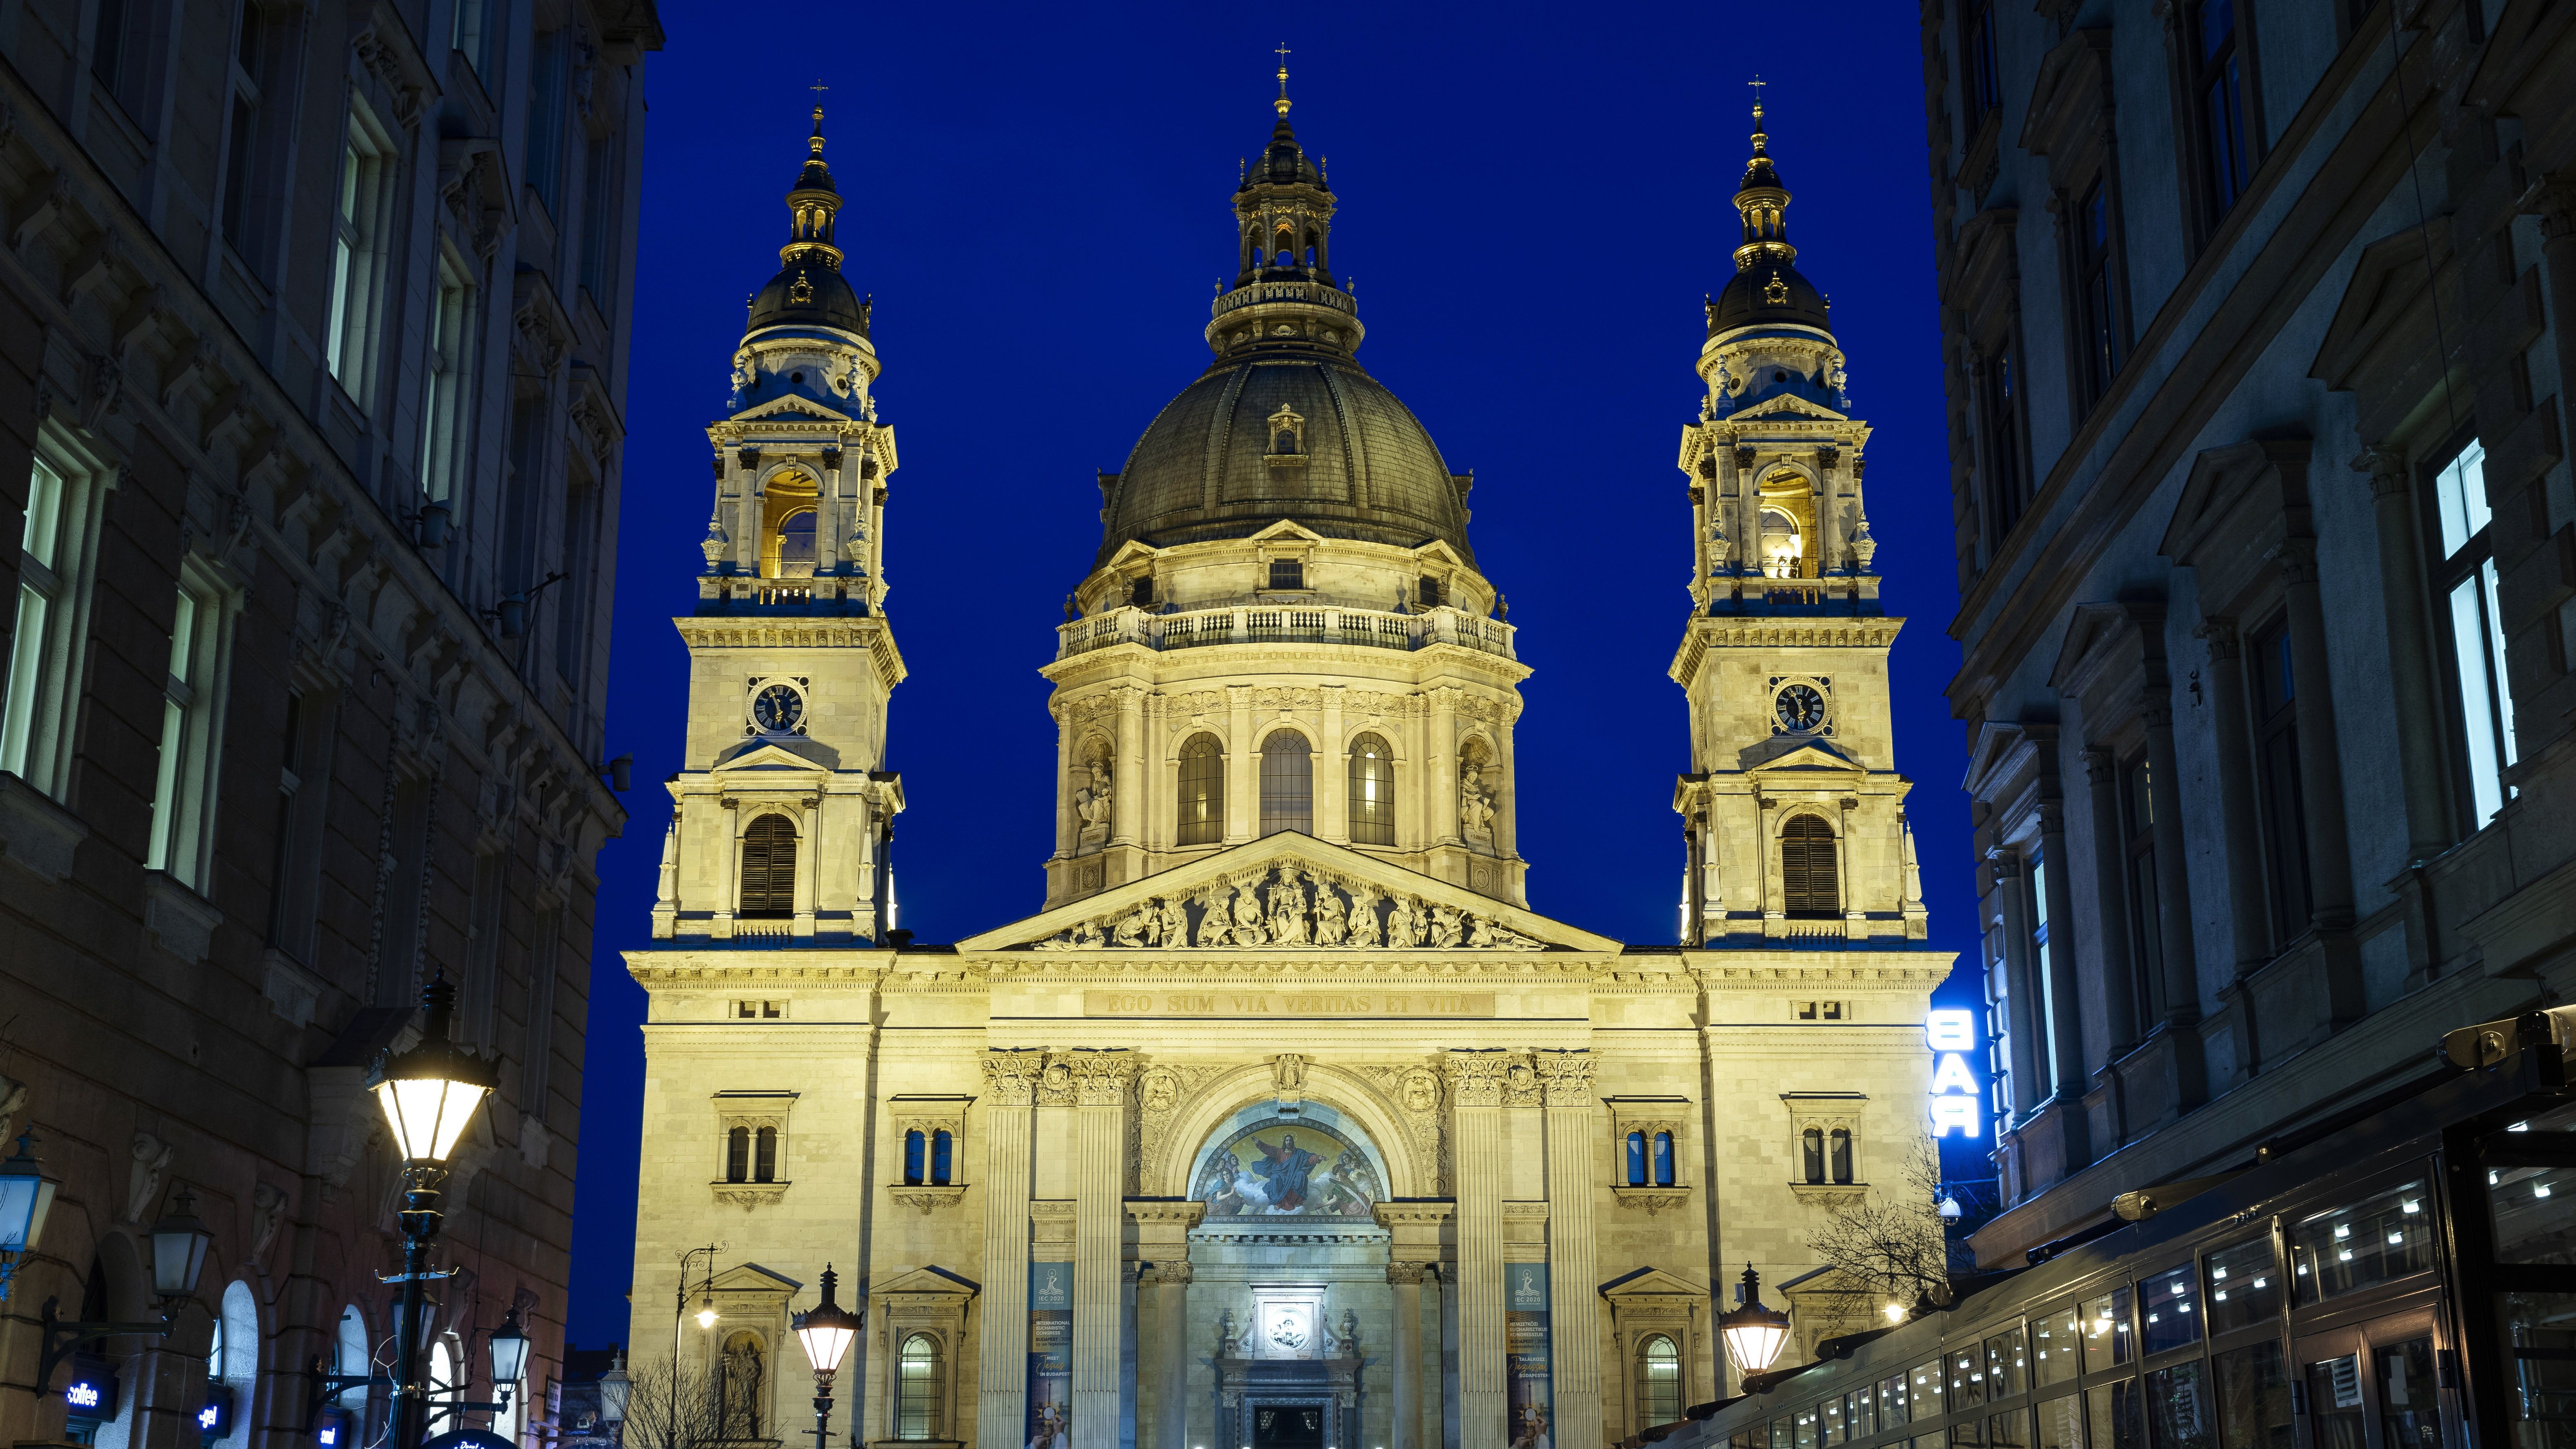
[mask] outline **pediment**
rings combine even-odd
[[[885,1282],[870,1284],[868,1292],[871,1297],[971,1297],[981,1293],[981,1285],[973,1280],[934,1265],[908,1270]]]
[[[959,951],[1173,951],[1176,955],[1215,950],[1336,954],[1365,950],[1479,954],[1564,950],[1616,952],[1621,943],[1363,853],[1291,831],[1241,845],[961,941]],[[1409,945],[1385,944],[1400,924],[1416,926]],[[1166,947],[1176,921],[1188,945]],[[1357,926],[1363,900],[1368,910],[1368,926]],[[1375,945],[1356,939],[1374,934]]]
[[[835,767],[834,760],[817,757],[833,755],[828,747],[800,736],[785,740],[765,739],[752,743],[735,756],[719,759],[712,772],[724,776],[767,773],[815,776],[831,773]]]
[[[1119,547],[1101,567],[1109,569],[1116,569],[1132,562],[1150,561],[1166,551],[1136,540],[1128,540]]]
[[[854,415],[838,411],[810,398],[791,393],[772,399],[733,416],[732,421],[739,423],[767,420],[782,421],[850,422]]]
[[[1324,537],[1306,526],[1291,519],[1282,519],[1265,527],[1250,536],[1253,541],[1259,542],[1282,538],[1292,538],[1308,542],[1321,543]]]
[[[1598,1290],[1603,1296],[1615,1299],[1677,1296],[1703,1301],[1709,1296],[1708,1289],[1659,1268],[1643,1266],[1601,1284]]]
[[[1428,560],[1439,560],[1458,567],[1469,567],[1468,561],[1453,547],[1445,541],[1435,539],[1415,550],[1417,558]]]
[[[1727,421],[1734,422],[1773,417],[1792,416],[1835,422],[1849,421],[1847,416],[1796,394],[1783,392],[1730,414]]]
[[[791,1296],[802,1289],[803,1283],[755,1263],[745,1263],[715,1274],[706,1285],[706,1291],[728,1293],[777,1293]]]
[[[2011,758],[2027,736],[2020,724],[2011,721],[1989,720],[1979,725],[1972,741],[1969,765],[1961,788],[1973,797],[1982,797],[1983,788]]]
[[[1842,754],[1829,742],[1818,739],[1806,739],[1779,756],[1748,768],[1747,773],[1759,776],[1772,783],[1778,783],[1770,777],[1815,773],[1824,773],[1838,776],[1867,774],[1866,768]]]

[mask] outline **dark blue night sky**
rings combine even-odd
[[[1635,943],[1674,940],[1683,860],[1672,778],[1687,765],[1682,694],[1666,676],[1687,608],[1689,510],[1675,445],[1698,408],[1702,299],[1729,277],[1752,76],[1761,73],[1800,269],[1830,296],[1857,410],[1875,425],[1866,484],[1890,612],[1911,617],[1894,653],[1897,729],[1936,946],[1965,954],[1944,1001],[1976,1000],[1963,734],[1941,692],[1959,657],[1945,631],[1956,606],[1917,23],[1907,5],[1867,5],[1118,7],[665,5],[669,46],[653,58],[621,537],[609,750],[637,756],[628,834],[602,853],[570,1333],[581,1344],[625,1338],[644,1003],[618,953],[644,944],[681,732],[686,659],[669,619],[692,608],[710,497],[704,426],[722,410],[746,295],[771,275],[819,78],[850,278],[874,299],[880,409],[901,442],[886,528],[890,617],[912,674],[895,695],[891,754],[909,798],[896,849],[903,926],[946,942],[1036,911],[1051,839],[1054,738],[1038,668],[1099,539],[1097,469],[1117,469],[1146,423],[1208,363],[1201,334],[1215,282],[1232,274],[1235,166],[1269,135],[1275,46],[1286,42],[1299,139],[1331,164],[1336,272],[1354,282],[1368,336],[1359,360],[1422,418],[1454,471],[1475,471],[1473,538],[1482,570],[1507,594],[1530,679],[1518,735],[1521,840],[1534,910]]]

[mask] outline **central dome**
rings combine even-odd
[[[1335,357],[1252,357],[1211,368],[1163,409],[1136,444],[1122,473],[1108,477],[1101,563],[1129,539],[1156,546],[1249,536],[1276,521],[1291,519],[1321,535],[1409,547],[1442,540],[1472,564],[1464,496],[1470,480],[1450,474],[1432,438],[1406,406],[1355,364]]]

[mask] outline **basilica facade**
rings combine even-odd
[[[1673,796],[1690,846],[1681,944],[1632,946],[1531,910],[1517,831],[1515,725],[1529,673],[1468,533],[1468,490],[1412,412],[1355,360],[1365,330],[1332,256],[1337,195],[1289,126],[1284,76],[1273,134],[1230,200],[1238,273],[1204,327],[1213,363],[1150,423],[1120,472],[1100,475],[1105,529],[1048,661],[1060,794],[1038,913],[938,947],[896,929],[885,843],[906,796],[887,749],[891,695],[905,673],[879,577],[898,452],[877,407],[867,307],[843,274],[819,112],[778,273],[756,297],[713,443],[715,484],[698,611],[676,622],[691,652],[689,738],[648,949],[627,958],[651,998],[632,1343],[665,1344],[721,1383],[729,1438],[781,1441],[806,1431],[807,1371],[787,1332],[828,1263],[866,1304],[867,1326],[836,1384],[836,1429],[857,1444],[1487,1447],[1611,1442],[1731,1390],[1713,1324],[1747,1263],[1798,1310],[1796,1351],[1835,1331],[1809,1242],[1823,1214],[1900,1185],[1933,1074],[1920,1030],[1951,955],[1930,950],[1891,740],[1886,655],[1901,622],[1881,613],[1861,480],[1868,426],[1852,414],[1823,298],[1793,265],[1783,188],[1757,121],[1734,276],[1709,308],[1699,415],[1681,442],[1691,600],[1670,671],[1686,697],[1691,753]]]

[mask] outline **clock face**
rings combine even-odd
[[[794,731],[802,719],[804,703],[801,693],[792,686],[782,683],[773,683],[761,689],[753,698],[752,713],[755,721],[762,730],[772,733],[788,733]]]
[[[1784,729],[1796,732],[1813,732],[1823,725],[1826,713],[1825,699],[1819,691],[1807,683],[1790,684],[1779,691],[1775,698],[1775,715]]]

